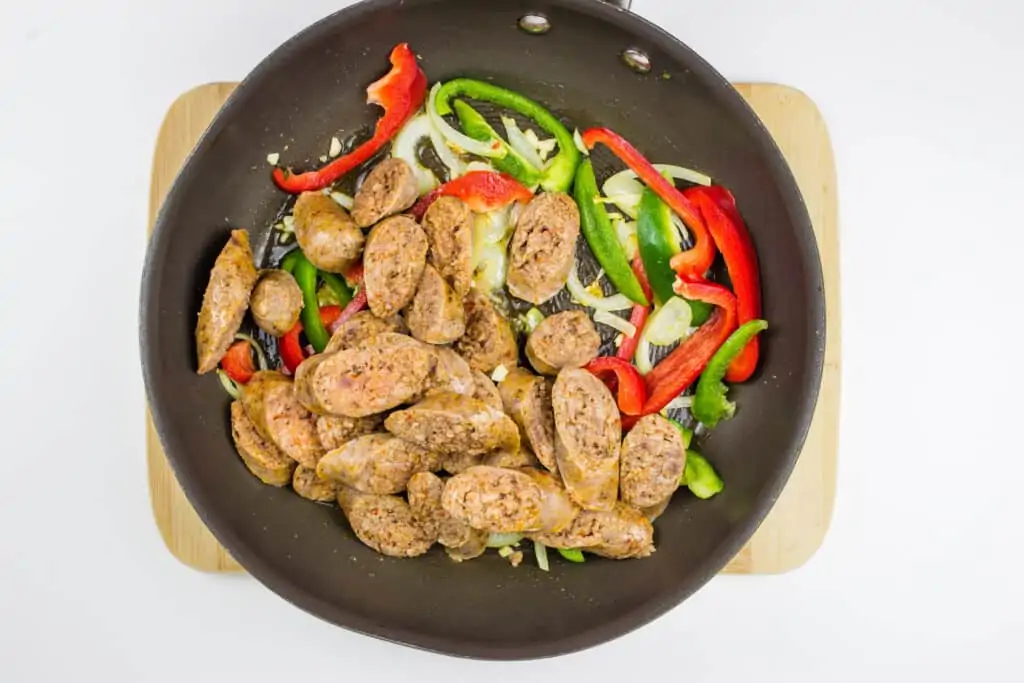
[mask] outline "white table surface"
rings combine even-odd
[[[166,552],[151,519],[143,454],[143,395],[136,326],[150,162],[160,118],[175,95],[200,82],[237,79],[278,43],[342,3],[325,0],[178,0],[171,2],[33,0],[5,4],[0,27],[0,267],[2,273],[0,418],[5,439],[0,464],[0,681],[84,680],[93,674],[114,681],[449,680],[617,680],[646,670],[686,681],[811,681],[1023,679],[1024,591],[1018,577],[1024,515],[1024,447],[1020,438],[1022,294],[1024,113],[1020,85],[1024,5],[1009,1],[887,0],[879,3],[808,0],[636,0],[635,10],[673,31],[731,78],[784,82],[802,88],[819,104],[830,125],[838,163],[841,202],[844,372],[838,496],[832,528],[820,552],[800,570],[776,577],[720,577],[659,621],[598,649],[549,661],[498,665],[449,659],[350,634],[305,615],[248,578],[204,575],[184,568]]]

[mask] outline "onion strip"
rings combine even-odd
[[[536,150],[529,140],[518,126],[515,120],[510,117],[502,116],[501,120],[506,132],[509,144],[525,161],[536,169],[540,170],[544,166],[544,162],[540,157]]]
[[[543,544],[535,540],[534,541],[534,550],[538,566],[542,571],[549,572],[549,565],[547,551],[547,547]]]
[[[256,355],[259,369],[265,372],[269,367],[268,362],[263,349],[257,341],[250,335],[243,333],[236,333],[235,339],[247,342],[254,350]]]
[[[681,409],[688,409],[691,407],[694,397],[691,395],[681,395],[672,400],[665,408],[666,410]]]
[[[630,338],[632,338],[637,332],[636,326],[619,316],[607,311],[599,310],[594,313],[593,318],[594,322],[603,324],[613,328]]]
[[[506,546],[510,546],[518,544],[523,538],[523,534],[513,533],[491,533],[488,538],[486,545],[489,548],[500,548]]]
[[[607,311],[630,310],[633,306],[633,302],[621,293],[608,297],[596,296],[587,291],[579,279],[575,263],[573,265],[566,284],[573,299],[580,304],[598,310]]]
[[[437,94],[441,87],[441,82],[437,82],[431,89],[427,99],[427,112],[431,121],[449,145],[453,145],[455,149],[487,158],[503,158],[507,153],[505,147],[496,141],[479,141],[469,137],[454,128],[438,113],[436,105]]]
[[[438,185],[439,181],[433,172],[422,164],[417,155],[417,147],[421,139],[430,138],[432,123],[429,117],[424,114],[419,114],[408,121],[398,133],[392,144],[391,151],[392,157],[405,161],[411,168],[418,184],[418,191],[420,195],[428,193]]]
[[[216,371],[221,384],[227,393],[235,399],[240,399],[241,393],[236,383],[228,376],[226,372],[219,368]]]

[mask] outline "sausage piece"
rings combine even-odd
[[[446,347],[431,348],[436,358],[436,363],[421,398],[437,393],[449,392],[472,397],[476,387],[471,368],[465,360],[451,349]]]
[[[555,454],[555,431],[551,397],[551,384],[547,379],[537,376],[522,368],[514,368],[498,386],[505,413],[509,414],[519,427],[522,439],[530,448],[544,467],[553,472],[558,472]]]
[[[232,436],[236,449],[243,462],[250,472],[265,484],[281,487],[292,481],[292,473],[296,466],[296,462],[282,452],[273,444],[260,435],[255,425],[245,412],[241,401],[232,401],[230,408],[231,428]]]
[[[337,494],[337,485],[333,482],[325,480],[319,477],[315,468],[299,465],[295,470],[292,482],[292,489],[301,497],[316,502],[333,502]]]
[[[352,218],[359,227],[366,228],[389,216],[399,213],[412,206],[418,196],[418,183],[411,167],[404,160],[397,158],[389,158],[378,163],[366,177],[355,195],[352,210]]]
[[[369,232],[363,257],[364,283],[369,309],[380,318],[388,318],[409,304],[415,294],[425,266],[428,246],[424,232],[414,220],[406,216],[394,216],[379,223]]]
[[[451,478],[446,482],[442,497],[442,504],[445,511],[454,518],[474,528],[494,533],[518,533],[542,529],[542,488],[527,474],[521,471],[485,466],[475,466]]]
[[[552,402],[555,425],[555,445],[558,470],[573,500],[585,509],[610,511],[618,497],[621,432],[621,419],[615,400],[608,388],[590,372],[575,368],[565,368],[559,373],[552,388]]]
[[[575,259],[576,245],[580,230],[580,216],[576,204],[566,193],[542,193],[533,199],[520,214],[510,243],[507,282],[509,292],[517,298],[539,305],[551,299],[565,285]]]
[[[408,501],[414,518],[426,531],[430,537],[435,539],[448,550],[448,555],[457,561],[469,559],[481,555],[486,548],[487,532],[473,529],[464,523],[454,519],[444,509],[442,503],[442,495],[445,485],[444,481],[431,472],[420,472],[413,475],[408,484],[407,491]]]
[[[540,463],[532,452],[525,448],[521,448],[518,450],[500,449],[489,454],[483,457],[480,464],[496,467],[515,469],[527,467],[532,468],[537,468],[542,467]]]
[[[462,300],[441,276],[435,268],[428,264],[423,270],[421,278],[407,315],[407,322],[412,336],[424,342],[437,345],[448,344],[460,338],[465,333],[465,313]]]
[[[362,232],[355,224],[347,212],[330,197],[319,192],[303,192],[297,200],[293,211],[295,236],[300,247],[309,261],[320,269],[340,274],[357,261],[363,250],[365,240]]]
[[[293,384],[290,378],[277,371],[257,371],[242,389],[241,401],[246,413],[253,422],[260,433],[271,441],[284,453],[301,464],[313,468],[324,452],[317,435],[315,416],[301,406],[295,396]]]
[[[316,426],[318,437],[325,450],[329,451],[338,448],[350,440],[360,436],[378,431],[383,422],[383,416],[375,415],[358,418],[351,418],[335,415],[323,415],[317,418]]]
[[[368,416],[388,410],[408,401],[422,391],[437,362],[436,357],[429,347],[409,337],[394,333],[381,333],[359,347],[342,350],[324,359],[317,368],[312,378],[312,396],[329,413],[355,418]]]
[[[486,375],[478,370],[472,370],[473,388],[472,396],[498,410],[503,410],[503,402],[499,390],[490,377]]]
[[[411,407],[391,413],[385,420],[385,428],[393,434],[428,450],[447,455],[473,456],[480,455],[499,448],[517,449],[519,445],[519,433],[513,421],[503,413],[476,399],[448,392],[439,392],[428,397]]]
[[[646,507],[640,509],[641,513],[652,523],[665,512],[671,500],[671,495],[655,505]]]
[[[685,450],[682,437],[678,429],[665,418],[657,414],[650,414],[641,418],[625,437],[621,449],[620,478],[620,493],[622,501],[639,508],[652,507],[669,498],[678,487],[685,465]]]
[[[251,292],[256,283],[257,275],[247,231],[239,229],[232,231],[229,239],[216,259],[204,294],[195,332],[198,360],[198,374],[204,374],[215,369],[227,351],[240,327],[249,303]]]
[[[427,552],[435,542],[416,521],[406,501],[397,496],[365,494],[346,487],[339,487],[338,502],[357,538],[367,546],[382,554],[395,557],[415,557]]]
[[[379,318],[369,311],[360,311],[344,322],[335,330],[323,352],[325,354],[330,354],[342,350],[359,346],[378,334],[385,332],[395,332],[404,334],[408,331],[401,317],[395,316],[385,319]]]
[[[459,198],[442,196],[438,198],[429,206],[422,219],[422,227],[428,238],[431,263],[459,296],[464,297],[470,290],[473,272],[472,214],[468,206]]]
[[[547,471],[531,467],[524,467],[517,470],[526,474],[540,487],[542,494],[540,513],[541,519],[540,525],[545,532],[556,533],[569,526],[580,512],[580,508],[572,501],[559,479]]]
[[[471,290],[465,299],[466,327],[465,334],[454,345],[455,350],[467,360],[472,368],[490,374],[499,364],[511,369],[518,364],[518,348],[508,320],[497,311],[487,296],[475,290]]]
[[[282,337],[298,322],[303,306],[303,294],[294,277],[285,270],[273,269],[263,273],[257,282],[251,296],[250,309],[254,320],[259,327],[273,337]]]
[[[446,472],[453,475],[461,473],[472,467],[483,464],[484,454],[461,452],[442,454],[441,467]]]
[[[653,539],[653,525],[638,509],[618,501],[609,511],[582,511],[567,528],[558,533],[531,533],[531,537],[552,548],[578,548],[611,559],[647,558],[654,550]]]
[[[327,414],[326,410],[313,394],[313,378],[317,369],[331,355],[324,353],[313,355],[303,360],[296,369],[293,379],[293,383],[296,400],[307,410],[317,416]]]
[[[584,311],[575,309],[554,314],[541,321],[529,336],[525,348],[526,355],[531,365],[541,374],[556,375],[563,367],[582,367],[598,356],[601,343],[601,338],[593,323]]]
[[[405,491],[409,479],[415,472],[436,470],[441,467],[438,456],[388,434],[369,434],[352,439],[339,448],[329,452],[321,458],[317,466],[317,474],[322,478],[370,494],[396,494]]]

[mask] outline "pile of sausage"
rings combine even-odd
[[[231,433],[239,455],[250,472],[268,485],[290,486],[302,497],[321,502],[337,501],[358,539],[380,553],[398,557],[420,556],[438,542],[457,561],[481,556],[491,533],[516,533],[556,548],[573,548],[616,559],[647,557],[654,550],[652,522],[675,492],[686,462],[680,431],[660,415],[644,416],[623,440],[620,414],[609,388],[582,367],[597,356],[601,339],[584,310],[569,310],[546,317],[527,337],[522,360],[513,329],[487,296],[472,288],[472,212],[459,198],[438,197],[418,222],[405,212],[417,198],[414,174],[404,161],[391,159],[376,165],[359,190],[351,214],[321,192],[300,194],[293,212],[296,237],[307,258],[319,268],[340,273],[362,258],[367,308],[344,321],[333,333],[325,351],[305,359],[292,377],[275,369],[256,372],[230,407]],[[293,278],[283,270],[256,271],[246,231],[235,230],[214,265],[196,330],[200,374],[216,368],[249,310],[259,328],[280,337],[298,320],[303,299]],[[509,246],[508,292],[536,304],[552,298],[565,284],[574,256],[580,217],[573,201],[561,193],[537,195],[519,215]]]

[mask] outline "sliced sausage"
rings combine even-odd
[[[256,284],[251,296],[250,309],[254,320],[261,329],[275,337],[284,336],[298,322],[303,306],[303,294],[294,277],[285,270],[273,269],[263,273]]]
[[[442,454],[441,465],[442,469],[446,472],[453,475],[461,473],[472,467],[483,464],[484,454],[469,453],[464,451],[459,452]]]
[[[313,355],[303,360],[296,369],[293,379],[293,383],[296,400],[307,410],[318,416],[326,414],[326,410],[319,402],[313,394],[313,378],[317,369],[331,354],[322,353]]]
[[[427,346],[409,337],[394,333],[381,333],[361,346],[343,350],[329,356],[319,364],[312,379],[312,396],[329,413],[355,418],[368,416],[388,410],[408,401],[422,391],[436,364],[437,358]]]
[[[422,221],[422,226],[428,238],[430,250],[430,261],[452,288],[460,297],[464,297],[470,290],[473,272],[472,214],[469,208],[460,198],[442,196],[436,199],[425,212]]]
[[[551,384],[547,379],[537,376],[522,368],[514,368],[498,386],[505,412],[509,414],[519,427],[522,439],[530,448],[544,467],[553,472],[558,472],[555,454],[555,431],[551,397]]]
[[[445,511],[454,518],[472,527],[494,533],[517,533],[540,530],[542,526],[542,505],[544,496],[541,487],[526,473],[516,470],[483,466],[475,466],[451,478],[446,482],[442,497],[442,504]]]
[[[580,509],[571,499],[560,480],[545,470],[531,467],[523,467],[518,470],[528,475],[540,488],[542,492],[542,499],[540,511],[541,519],[541,527],[545,532],[556,533],[569,526],[580,512]]]
[[[467,360],[472,368],[490,374],[499,364],[509,368],[516,367],[518,360],[518,348],[508,320],[497,311],[487,296],[475,290],[471,290],[464,301],[466,316],[466,328],[464,336],[454,343],[455,350]]]
[[[532,200],[521,213],[509,245],[509,258],[507,280],[508,291],[515,297],[539,305],[551,299],[565,285],[575,259],[576,245],[580,230],[580,215],[575,202],[566,193],[543,193]]]
[[[216,259],[204,294],[195,332],[198,360],[198,374],[203,374],[215,369],[227,351],[240,327],[249,303],[251,292],[256,283],[257,275],[247,231],[239,229],[232,231],[229,239]]]
[[[406,216],[395,216],[379,223],[369,233],[363,258],[365,291],[369,308],[377,317],[388,318],[409,304],[415,293],[425,267],[428,244],[424,232],[414,220]]]
[[[363,251],[365,239],[363,233],[355,224],[347,212],[330,197],[319,192],[303,192],[297,200],[293,211],[295,236],[300,247],[309,261],[319,268],[328,272],[341,273],[357,261]]]
[[[479,464],[514,469],[526,467],[537,468],[541,467],[540,463],[532,452],[525,448],[521,448],[517,450],[501,449],[484,456]]]
[[[550,547],[571,549],[578,548],[611,559],[647,558],[654,550],[653,539],[653,527],[648,519],[637,509],[618,501],[609,511],[581,511],[569,526],[558,533],[534,533],[531,537]]]
[[[641,513],[652,523],[659,517],[662,515],[667,508],[671,500],[671,495],[654,505],[646,507],[640,509]]]
[[[650,414],[641,418],[625,437],[621,449],[620,476],[620,493],[622,501],[639,508],[651,507],[669,498],[677,488],[685,466],[685,449],[680,432],[673,424],[659,414]]]
[[[352,418],[335,415],[323,415],[317,418],[316,426],[319,439],[325,450],[329,451],[338,448],[350,440],[363,435],[379,431],[383,422],[383,417],[379,415],[374,415],[358,418]]]
[[[490,377],[486,375],[478,370],[472,370],[473,384],[473,389],[472,396],[498,410],[503,410],[503,402],[499,390]]]
[[[480,455],[499,448],[519,448],[519,434],[514,422],[503,413],[476,399],[448,392],[439,392],[428,397],[411,407],[391,413],[385,420],[385,427],[388,431],[405,440],[435,452],[465,456]]]
[[[292,482],[292,488],[300,497],[317,502],[333,502],[337,495],[337,486],[334,482],[323,479],[319,477],[315,468],[300,465],[296,468]]]
[[[458,546],[445,548],[446,553],[450,559],[456,562],[460,562],[480,557],[486,550],[489,537],[489,533],[485,531],[469,528],[469,533],[466,542]]]
[[[413,475],[408,484],[407,491],[408,501],[414,517],[430,536],[447,548],[452,559],[460,561],[481,555],[486,548],[487,532],[473,529],[464,523],[454,519],[444,509],[442,503],[442,495],[445,485],[444,481],[434,474],[427,472],[420,472]]]
[[[436,363],[421,398],[437,393],[445,393],[449,392],[472,397],[476,387],[471,368],[465,360],[450,348],[444,347],[430,347],[436,358]]]
[[[529,336],[525,348],[526,357],[538,373],[555,376],[563,367],[581,367],[597,357],[601,344],[601,338],[593,323],[584,311],[575,309],[554,314],[541,321]]]
[[[398,496],[365,494],[346,487],[339,487],[338,502],[357,538],[367,546],[382,554],[395,557],[415,557],[427,552],[435,542],[415,520],[407,502]]]
[[[412,336],[424,342],[437,345],[448,344],[460,338],[465,333],[465,313],[462,300],[441,276],[435,268],[428,264],[424,269],[416,292],[406,317]]]
[[[377,164],[366,177],[356,193],[352,209],[352,217],[358,226],[364,228],[371,226],[384,218],[397,214],[412,206],[418,196],[418,182],[411,167],[404,160],[397,158],[389,158]]]
[[[253,422],[259,432],[271,441],[284,453],[301,464],[314,468],[324,451],[316,432],[316,418],[297,401],[291,379],[276,371],[258,371],[242,389],[241,401],[246,413]]]
[[[396,315],[386,319],[379,318],[369,311],[360,311],[340,325],[334,332],[323,353],[327,354],[361,345],[378,334],[386,332],[395,332],[404,334],[408,331],[401,317]]]
[[[394,494],[404,492],[410,478],[416,471],[430,471],[440,469],[439,457],[423,449],[388,434],[369,434],[352,439],[337,449],[330,451],[321,458],[317,466],[317,473],[320,477],[357,490],[364,493],[379,494]]]
[[[621,431],[621,419],[615,400],[608,388],[590,372],[575,368],[566,368],[559,373],[552,388],[552,404],[554,412],[556,457],[558,468],[567,489],[575,502],[585,509],[610,510],[618,498]]]
[[[255,425],[245,412],[241,401],[232,401],[230,408],[231,428],[232,436],[236,449],[243,462],[250,472],[265,484],[281,487],[291,481],[293,471],[296,467],[296,462],[282,452],[271,442],[259,434]]]

